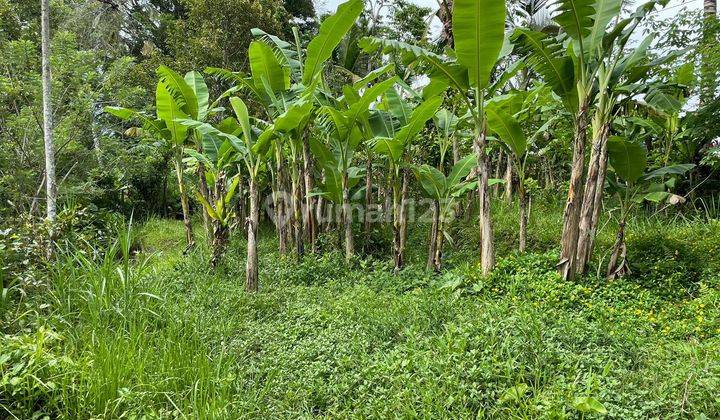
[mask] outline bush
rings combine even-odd
[[[0,393],[0,407],[7,413],[27,413],[28,418],[41,418],[47,416],[54,417],[58,414],[57,410],[63,393],[58,384],[65,381],[61,378],[74,372],[74,361],[58,352],[62,348],[61,344],[62,338],[59,333],[42,326],[33,332],[26,332],[16,335],[6,335],[0,336]]]

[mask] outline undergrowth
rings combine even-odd
[[[252,296],[243,292],[244,241],[235,237],[224,265],[216,272],[209,271],[205,245],[183,257],[182,226],[178,221],[154,220],[117,233],[117,240],[97,255],[67,247],[48,270],[47,289],[10,299],[2,312],[2,336],[0,340],[0,418],[160,418],[327,417],[574,418],[604,416],[612,418],[720,418],[720,225],[713,221],[633,221],[627,239],[632,276],[611,283],[593,274],[575,282],[563,282],[555,272],[559,210],[534,209],[530,235],[531,253],[516,254],[513,208],[496,219],[500,260],[492,276],[482,277],[476,263],[475,222],[460,223],[452,232],[453,246],[447,248],[445,272],[437,276],[424,271],[424,226],[411,231],[408,268],[394,274],[390,260],[375,255],[346,264],[341,254],[331,251],[299,261],[278,255],[271,226],[261,230],[261,292]],[[609,223],[599,234],[597,267],[602,267],[602,252],[612,244],[613,226]]]

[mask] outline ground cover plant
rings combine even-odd
[[[720,418],[720,210],[716,2],[704,1],[702,14],[672,0],[439,0],[437,11],[418,0],[346,0],[318,6],[310,0],[180,0],[137,2],[66,0],[0,0],[0,323],[0,418],[418,418]]]

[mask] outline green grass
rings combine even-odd
[[[554,271],[560,209],[538,205],[533,209],[528,255],[514,254],[516,210],[497,204],[495,224],[500,258],[496,272],[488,278],[478,275],[475,223],[460,224],[453,233],[455,247],[447,250],[447,270],[438,277],[424,271],[425,227],[411,231],[410,267],[395,276],[387,258],[372,257],[346,266],[340,254],[331,252],[297,262],[277,256],[272,229],[263,228],[261,244],[261,293],[249,296],[243,292],[244,243],[236,237],[224,266],[216,273],[209,271],[205,246],[184,258],[181,223],[154,219],[135,229],[143,251],[125,263],[117,249],[104,261],[93,261],[70,251],[52,269],[49,290],[16,301],[5,316],[0,352],[0,417],[123,418],[427,417],[581,418],[575,400],[586,396],[601,402],[611,418],[720,418],[720,223],[661,219],[632,221],[628,242],[634,277],[609,283],[592,275],[575,283],[561,281]],[[599,255],[612,243],[613,228],[610,224],[599,233]]]

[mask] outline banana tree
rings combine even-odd
[[[684,202],[685,198],[670,192],[676,183],[676,178],[693,169],[695,164],[683,164],[663,167],[652,171],[647,172],[647,158],[645,149],[637,143],[629,141],[619,136],[611,136],[607,143],[609,158],[612,171],[608,179],[607,187],[610,193],[616,195],[619,205],[617,219],[619,225],[606,273],[607,279],[615,279],[631,273],[627,258],[627,250],[625,240],[625,228],[629,213],[639,204],[646,202],[676,204]],[[664,179],[668,177],[671,179],[658,182],[658,179]]]
[[[208,69],[212,73],[233,81],[249,93],[255,102],[260,105],[274,134],[266,136],[264,140],[269,142],[275,159],[275,168],[273,172],[276,197],[275,207],[281,253],[285,253],[288,241],[294,238],[296,255],[300,256],[304,253],[303,236],[303,223],[307,224],[310,231],[310,240],[314,249],[316,230],[312,217],[312,195],[306,194],[306,217],[302,216],[301,177],[306,191],[312,190],[312,166],[309,141],[308,128],[317,111],[312,98],[317,94],[322,96],[322,77],[325,64],[363,10],[363,0],[350,0],[339,5],[335,14],[328,17],[321,24],[318,33],[309,43],[304,56],[301,49],[298,31],[294,30],[295,40],[293,44],[257,29],[252,30],[257,39],[250,44],[249,57],[251,72],[250,76],[219,69]],[[285,201],[277,199],[287,181],[286,166],[289,166],[291,189],[290,209]],[[284,123],[293,122],[292,127],[280,126],[277,120],[286,116]],[[293,230],[287,230],[286,219],[290,220]]]
[[[481,262],[483,273],[487,274],[492,270],[495,261],[488,189],[489,173],[489,164],[486,152],[487,142],[487,120],[484,107],[486,99],[492,95],[496,89],[490,82],[490,77],[499,59],[509,53],[509,44],[505,43],[505,27],[506,7],[504,0],[455,0],[453,8],[453,19],[452,24],[455,46],[455,51],[449,50],[447,55],[436,54],[417,46],[395,41],[369,37],[361,40],[360,45],[367,52],[398,53],[405,64],[418,62],[425,66],[430,82],[423,92],[423,96],[431,98],[451,86],[467,106],[474,124],[474,148],[477,158],[478,189],[480,205],[481,243]]]
[[[436,272],[440,272],[442,263],[442,254],[444,239],[447,235],[447,226],[455,217],[458,202],[465,193],[476,187],[477,182],[467,181],[468,176],[473,168],[477,167],[477,156],[471,155],[459,160],[452,168],[447,177],[437,168],[426,164],[412,167],[424,193],[438,204],[438,221],[432,225],[431,242],[435,244],[430,249],[431,254],[428,258],[430,262],[430,268]]]
[[[576,274],[581,275],[585,273],[594,248],[595,234],[602,205],[602,200],[608,156],[607,141],[612,132],[612,124],[617,115],[636,103],[641,95],[653,107],[661,107],[671,113],[679,112],[681,106],[679,101],[675,101],[664,92],[672,88],[668,83],[647,79],[647,71],[673,59],[678,55],[674,53],[651,60],[647,51],[653,40],[653,36],[648,36],[635,48],[628,53],[626,47],[633,31],[626,28],[622,35],[615,37],[610,33],[604,37],[607,52],[597,65],[596,75],[595,110],[591,123],[593,135],[592,145],[580,214],[575,265]],[[631,23],[636,26],[647,10],[647,5],[636,13],[637,18]]]
[[[339,177],[342,195],[342,206],[341,213],[345,242],[345,256],[348,261],[354,256],[354,241],[352,229],[352,216],[350,204],[350,172],[355,154],[360,144],[369,138],[369,107],[396,82],[398,78],[394,77],[377,83],[370,87],[366,87],[367,81],[363,80],[360,84],[348,85],[343,88],[344,95],[340,98],[332,101],[331,105],[325,105],[320,108],[321,123],[328,133],[328,148],[334,157],[334,161],[338,166],[329,172],[336,172]],[[316,154],[320,159],[324,159],[323,155]],[[326,170],[326,177],[330,174]],[[359,92],[364,89],[361,96]]]
[[[519,251],[524,253],[527,243],[527,229],[529,214],[529,198],[527,185],[530,181],[527,176],[528,162],[531,147],[539,137],[546,133],[561,117],[549,115],[556,110],[554,105],[555,101],[548,87],[541,84],[526,92],[512,91],[507,94],[495,97],[487,102],[486,109],[489,130],[495,134],[502,148],[506,153],[518,177],[519,237]]]
[[[183,175],[184,169],[182,160],[183,156],[183,149],[186,143],[191,142],[197,144],[203,140],[186,127],[178,123],[177,119],[190,118],[204,120],[222,109],[218,107],[219,101],[231,94],[233,89],[224,93],[213,103],[209,104],[207,87],[201,75],[196,72],[188,72],[184,78],[166,66],[160,66],[157,71],[159,79],[156,89],[156,116],[151,116],[141,112],[126,108],[110,106],[105,107],[105,111],[124,120],[137,120],[142,122],[143,133],[163,142],[171,149],[180,194],[187,245],[187,249],[191,249],[195,243],[192,230],[187,190]]]
[[[458,136],[461,119],[448,109],[442,108],[433,116],[433,123],[438,135],[436,143],[439,149],[439,161],[437,167],[439,171],[445,174],[444,170],[447,156],[452,147],[452,154],[453,164],[457,164],[460,161],[459,154]],[[428,270],[434,269],[437,250],[437,247],[440,241],[438,238],[438,228],[440,221],[440,201],[433,199],[432,208],[432,221],[428,245],[428,256],[426,266]]]
[[[407,231],[407,220],[406,201],[408,179],[404,169],[409,160],[409,150],[414,138],[425,128],[425,123],[435,115],[443,100],[442,94],[426,100],[414,109],[400,97],[394,86],[386,91],[383,103],[389,115],[390,122],[382,125],[381,134],[370,141],[373,151],[387,157],[389,169],[393,200],[393,243],[395,270],[401,269],[404,264],[404,254]],[[381,117],[385,122],[389,119]]]
[[[524,252],[526,246],[527,228],[527,196],[524,183],[525,179],[525,172],[527,160],[528,142],[522,127],[516,117],[522,110],[522,97],[518,94],[494,98],[486,104],[487,123],[490,130],[496,134],[516,170],[519,180],[518,188],[519,210],[519,251]]]
[[[212,239],[211,243],[212,251],[210,262],[211,268],[216,268],[225,254],[229,240],[231,223],[235,217],[232,205],[232,201],[238,189],[241,178],[239,173],[231,174],[237,167],[238,151],[229,140],[222,140],[209,131],[204,137],[203,152],[192,149],[185,149],[185,153],[189,156],[190,163],[196,166],[203,165],[206,170],[204,174],[207,184],[213,186],[206,196],[197,191],[197,199],[204,207],[212,222]],[[223,125],[228,127],[228,121]]]
[[[603,65],[607,66],[607,58],[612,54],[619,42],[622,48],[643,19],[657,4],[665,5],[667,0],[652,1],[641,6],[627,18],[618,20],[623,0],[589,0],[585,1],[555,0],[552,5],[554,12],[553,19],[563,31],[558,36],[526,29],[517,29],[511,37],[521,54],[527,57],[527,63],[553,90],[562,100],[566,108],[573,117],[574,126],[572,170],[563,220],[563,232],[561,240],[561,254],[558,269],[564,279],[574,278],[579,266],[577,256],[585,181],[584,174],[586,139],[594,96],[597,89],[598,71]],[[601,130],[594,130],[596,139],[602,137]],[[594,193],[593,187],[586,193]],[[588,202],[593,200],[588,196]]]
[[[245,165],[248,176],[250,209],[247,221],[247,243],[246,276],[245,289],[250,292],[255,292],[259,289],[257,244],[259,216],[258,182],[260,173],[265,166],[268,153],[268,143],[275,134],[275,127],[268,127],[264,130],[260,130],[251,124],[247,106],[244,101],[237,97],[231,97],[230,103],[235,115],[224,120],[216,127],[208,123],[189,119],[178,120],[182,125],[196,130],[206,136],[219,139],[233,148]],[[224,209],[228,208],[227,203],[223,200],[220,204]],[[212,209],[217,209],[219,204],[215,203]],[[232,156],[226,147],[227,156]],[[233,188],[228,188],[229,192]]]
[[[321,213],[317,215],[318,222],[324,224],[328,229],[332,227],[333,221],[342,222],[343,190],[343,176],[342,171],[343,165],[340,160],[340,155],[331,141],[324,142],[319,137],[313,137],[310,141],[310,147],[318,168],[322,174],[322,179],[315,184],[315,189],[308,192],[308,195],[322,197],[327,204],[318,206]],[[360,183],[362,176],[362,169],[351,165],[347,170],[347,187],[350,192]],[[338,232],[338,243],[342,244],[345,234],[341,228]],[[341,210],[337,214],[337,209]],[[336,220],[338,216],[341,220]]]

